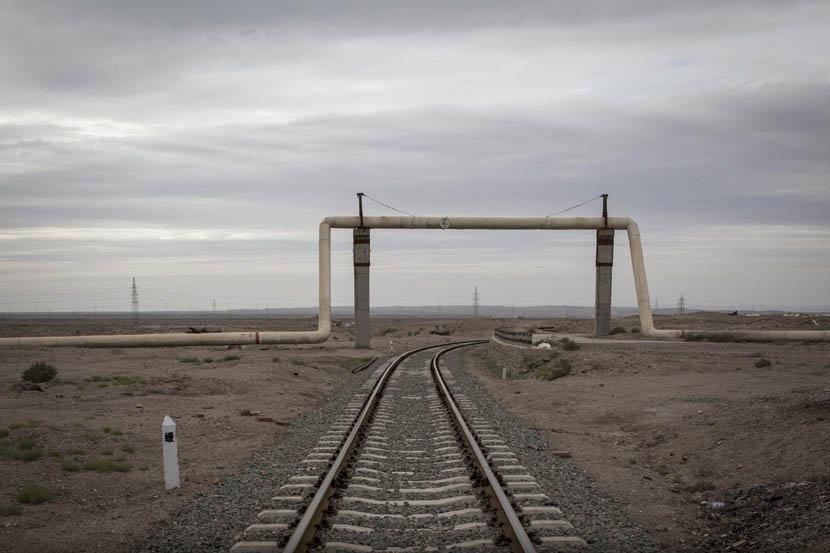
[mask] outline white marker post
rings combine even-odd
[[[176,424],[170,416],[165,416],[162,423],[162,437],[163,459],[165,484],[166,490],[169,490],[180,487],[180,482],[179,469],[177,453]]]

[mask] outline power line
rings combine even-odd
[[[479,318],[480,306],[480,298],[477,286],[474,288],[473,301],[473,315],[475,318]]]
[[[416,217],[416,215],[396,208],[382,202],[372,197],[367,194],[363,193],[363,196],[369,199],[382,206],[394,211],[413,217]]]
[[[554,216],[583,206],[589,203],[598,199],[602,198],[602,194],[583,202],[567,208],[556,212],[546,216],[546,218]]]

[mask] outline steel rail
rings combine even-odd
[[[334,491],[334,485],[351,456],[357,444],[358,438],[372,414],[390,375],[404,360],[420,352],[434,348],[447,346],[448,344],[442,344],[422,347],[401,354],[390,363],[376,382],[349,434],[342,444],[338,454],[318,488],[284,548],[284,553],[299,553],[307,551]],[[458,347],[480,342],[464,341],[449,344]]]
[[[468,426],[441,374],[439,366],[440,360],[443,355],[453,350],[472,345],[487,343],[486,339],[470,343],[456,344],[437,353],[432,360],[432,369],[433,377],[444,401],[454,416],[456,424],[468,449],[471,453],[480,473],[487,482],[487,491],[492,505],[507,537],[510,541],[511,550],[515,553],[535,553],[536,549],[497,478],[491,468],[474,435]]]

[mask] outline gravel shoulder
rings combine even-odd
[[[287,482],[297,469],[303,459],[337,418],[342,415],[345,407],[367,379],[372,378],[376,364],[371,369],[351,375],[342,382],[318,409],[302,416],[292,424],[278,446],[258,450],[245,462],[240,472],[226,477],[206,493],[200,495],[168,519],[151,528],[146,538],[136,544],[135,551],[143,553],[179,552],[226,553],[235,542],[240,540],[245,528],[256,521],[256,514],[270,505],[272,497],[279,494],[279,487]]]
[[[565,518],[574,525],[577,534],[590,544],[586,552],[637,552],[647,553],[658,551],[658,547],[648,534],[628,517],[614,500],[595,486],[591,478],[569,460],[551,455],[552,447],[543,433],[530,427],[518,417],[502,408],[493,396],[481,384],[472,365],[477,362],[468,352],[474,350],[487,350],[485,345],[453,352],[443,357],[455,379],[456,387],[476,404],[482,416],[489,419],[503,437],[510,448],[535,477],[545,493],[551,498],[552,504],[562,510]]]

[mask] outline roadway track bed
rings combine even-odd
[[[436,349],[415,356],[409,364],[396,370],[373,418],[361,448],[346,472],[346,485],[334,495],[325,527],[320,530],[313,551],[338,551],[337,544],[363,544],[352,551],[382,550],[392,545],[416,551],[451,543],[464,545],[466,551],[508,551],[494,517],[489,513],[479,483],[468,474],[457,443],[435,444],[423,448],[425,439],[442,441],[448,422],[426,366]],[[280,446],[257,452],[240,474],[227,477],[211,492],[198,498],[164,526],[157,527],[138,550],[146,553],[165,551],[227,551],[236,541],[284,540],[303,504],[325,467],[314,459],[325,459],[327,444],[320,443],[343,432],[349,413],[353,413],[386,364],[355,376],[328,399],[319,411],[296,421]],[[512,495],[540,495],[540,499],[524,500],[525,514],[542,523],[531,531],[535,539],[584,538],[589,544],[574,549],[580,551],[658,551],[646,534],[635,526],[568,461],[551,456],[545,439],[499,407],[462,367],[459,351],[444,355],[442,371],[465,417],[482,433],[498,435],[492,453],[501,450],[509,459],[507,466],[519,466]],[[408,497],[399,504],[380,504],[391,490]],[[443,532],[434,531],[441,513],[451,513],[442,524]],[[411,418],[412,424],[401,424],[401,418]],[[571,549],[539,547],[540,551]],[[560,520],[560,527],[548,525]],[[455,468],[456,475],[445,471]],[[394,534],[394,544],[387,537]]]
[[[568,459],[550,455],[551,446],[541,432],[530,428],[517,417],[501,408],[498,403],[465,368],[462,356],[469,349],[451,352],[443,357],[443,362],[454,378],[453,388],[463,392],[475,405],[481,417],[489,421],[517,457],[520,464],[529,468],[540,487],[540,491],[551,498],[550,504],[558,506],[573,526],[576,534],[589,544],[580,551],[584,553],[652,553],[662,550],[641,527],[637,526],[622,510],[614,500],[597,489],[590,478]]]

